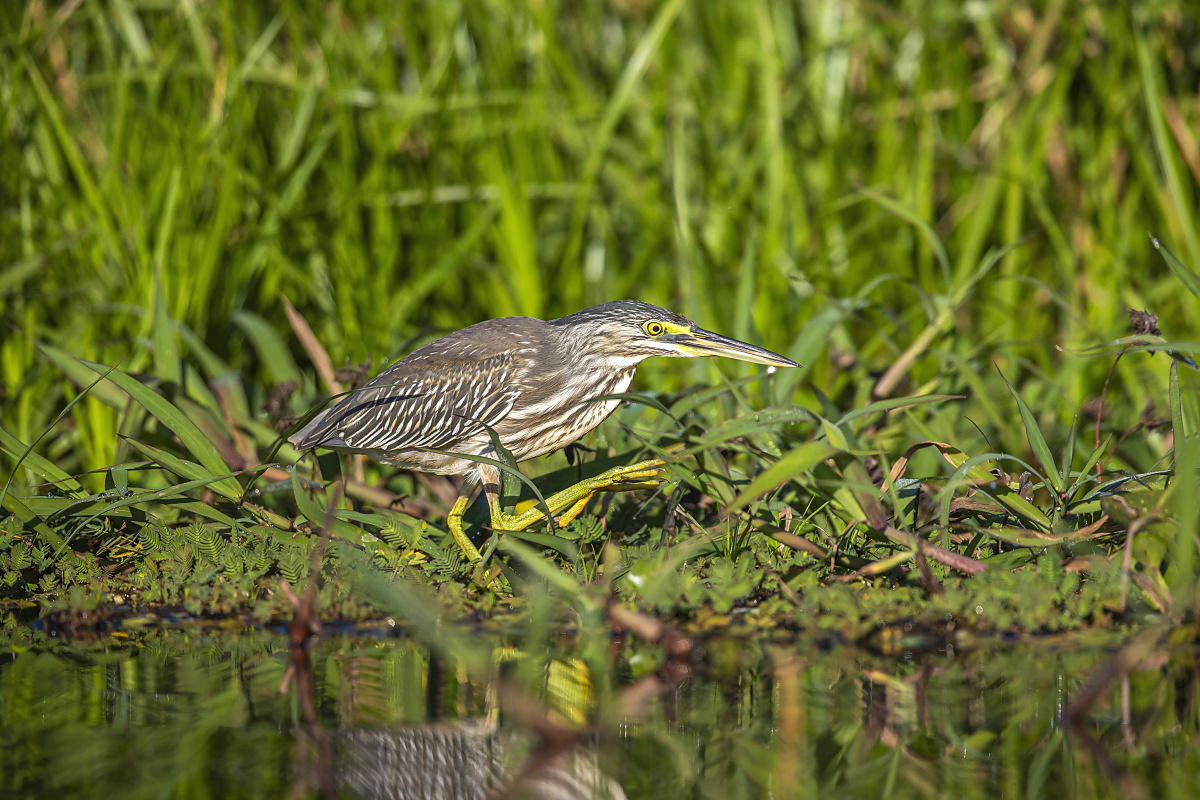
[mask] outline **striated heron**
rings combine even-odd
[[[333,407],[322,412],[288,440],[299,449],[325,447],[344,452],[363,453],[382,463],[429,473],[465,476],[464,488],[446,519],[452,536],[471,562],[481,557],[463,531],[462,518],[475,485],[482,482],[494,531],[520,531],[545,517],[540,506],[515,516],[505,513],[499,504],[500,478],[497,467],[446,454],[453,453],[496,458],[488,427],[517,460],[530,459],[564,447],[597,427],[620,403],[615,399],[594,400],[626,391],[640,362],[652,356],[684,357],[723,356],[775,366],[799,366],[770,351],[701,329],[685,317],[637,300],[607,302],[549,322],[520,316],[490,320],[450,333],[402,358]],[[564,527],[598,491],[626,491],[657,486],[663,462],[657,459],[612,469],[546,498],[548,509]]]

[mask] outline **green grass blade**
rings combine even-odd
[[[47,482],[54,484],[57,491],[74,492],[83,492],[83,487],[77,480],[49,460],[34,452],[31,446],[26,446],[0,425],[0,448],[9,454],[17,463],[34,472]]]
[[[1200,433],[1197,429],[1198,421],[1189,417],[1189,406],[1193,407],[1200,388],[1193,377],[1188,387],[1182,385],[1177,362],[1173,361],[1170,368],[1169,387],[1172,426],[1174,434],[1174,479],[1171,487],[1176,515],[1180,524],[1173,543],[1174,568],[1170,573],[1173,594],[1178,608],[1191,608],[1197,597],[1197,576],[1195,572],[1197,537],[1200,532],[1200,478]],[[1193,372],[1184,373],[1191,377]]]
[[[721,445],[732,439],[759,433],[776,431],[780,426],[803,421],[811,421],[821,419],[803,407],[766,409],[736,417],[714,426],[704,434],[689,444],[689,451],[697,452]]]
[[[1053,455],[1040,429],[1032,412],[1020,395],[1012,386],[1001,371],[1000,376],[1017,404],[1026,433],[1028,442],[1035,456],[1041,465],[1052,488],[1061,496],[1064,488],[1064,474],[1059,472]]]
[[[1163,258],[1173,273],[1181,282],[1184,286],[1195,298],[1200,299],[1200,277],[1183,263],[1173,252],[1160,242],[1157,237],[1151,236],[1151,241],[1153,245]]]
[[[128,401],[128,396],[115,386],[110,384],[102,378],[97,379],[95,372],[79,360],[65,351],[45,343],[40,343],[37,348],[77,386],[89,388],[88,394],[100,400],[111,407],[119,410],[124,408]]]
[[[291,478],[294,496],[300,511],[313,527],[313,531],[319,531],[327,516],[327,509],[309,495],[302,483],[300,474],[293,470]],[[364,530],[349,523],[339,516],[340,509],[335,509],[332,519],[332,532],[342,538],[356,543],[362,540]]]
[[[44,253],[38,253],[32,256],[22,259],[0,270],[0,297],[10,294],[22,286],[24,282],[44,269],[46,262],[46,257]]]
[[[179,386],[183,386],[183,370],[175,330],[167,305],[166,292],[160,275],[156,275],[154,281],[153,328],[151,333],[154,349],[155,374],[161,381]]]
[[[0,493],[0,503],[2,503],[20,468],[24,459],[31,454],[40,441],[85,397],[102,381],[109,376],[116,368],[115,366],[107,369],[105,373],[96,378],[71,400],[57,416],[25,450],[23,454],[17,459],[13,469]]]
[[[166,293],[165,277],[175,223],[182,173],[182,167],[178,165],[171,172],[163,211],[155,240],[153,259],[154,276],[153,280],[154,294],[153,300],[152,339],[154,346],[156,373],[160,379],[179,385],[183,384],[183,372],[174,323],[171,316]]]
[[[107,249],[109,257],[119,263],[125,262],[126,255],[112,218],[109,204],[98,188],[94,177],[76,143],[75,139],[67,129],[60,109],[32,58],[23,51],[22,63],[49,122],[53,134],[68,162],[82,194],[100,228],[101,238]]]
[[[680,421],[664,404],[652,397],[634,392],[622,392],[589,398],[583,401],[589,403],[615,400],[626,401],[646,406],[655,409],[669,418],[677,424],[681,425]]]
[[[211,504],[198,501],[166,498],[158,502],[162,505],[206,519],[210,519],[227,526],[232,530],[237,529],[241,523],[218,509]]]
[[[651,57],[658,51],[672,23],[684,6],[683,0],[668,0],[658,11],[653,21],[632,54],[607,104],[582,169],[580,187],[572,214],[565,253],[562,262],[563,268],[570,271],[577,270],[582,243],[587,211],[594,185],[614,133],[621,118],[634,96],[634,89],[649,65]]]
[[[839,426],[858,418],[903,408],[913,407],[944,402],[952,400],[962,400],[966,398],[962,395],[920,395],[922,396],[905,397],[880,400],[852,410],[840,417],[835,423]]]
[[[233,502],[241,499],[241,487],[235,479],[229,476],[234,473],[227,468],[222,472],[211,471],[207,466],[183,459],[169,452],[133,439],[125,437],[131,444],[163,467],[189,480],[201,480],[213,477],[218,478],[211,485],[213,490]]]
[[[485,424],[484,427],[487,432],[497,459],[507,465],[511,469],[501,472],[501,502],[506,512],[511,512],[519,496],[521,483],[518,478],[521,474],[516,460],[512,453],[504,446],[494,428]],[[549,520],[548,507],[543,503],[542,507]]]
[[[279,173],[286,174],[293,166],[301,151],[301,147],[308,132],[322,85],[323,65],[319,62],[307,78],[290,126],[279,150],[279,159],[276,168]]]
[[[1184,185],[1192,182],[1182,177],[1171,138],[1167,133],[1161,93],[1159,85],[1158,65],[1151,59],[1150,50],[1146,42],[1143,25],[1135,21],[1131,25],[1142,89],[1155,150],[1158,156],[1159,166],[1167,187],[1166,197],[1158,197],[1168,213],[1173,213],[1184,237],[1193,260],[1200,259],[1200,242],[1197,238],[1197,229],[1192,214],[1194,199],[1185,192]]]
[[[505,531],[502,535],[506,537],[514,537],[519,540],[557,551],[565,557],[568,561],[573,563],[577,561],[579,557],[578,550],[570,540],[550,534],[542,534],[525,531]]]
[[[999,481],[981,465],[1002,459],[1016,461],[1036,473],[1031,467],[1021,460],[1003,453],[987,453],[970,457],[960,451],[954,450],[943,455],[956,469],[941,492],[947,501],[943,504],[942,515],[943,530],[948,524],[949,502],[958,483],[969,478],[977,489],[1005,507],[1016,515],[1036,524],[1047,530],[1051,528],[1051,520],[1041,510]]]
[[[931,224],[910,207],[874,190],[864,188],[857,191],[861,196],[872,201],[891,214],[908,223],[918,230],[934,253],[942,273],[945,284],[944,291],[948,296],[952,291],[951,265],[943,242]]]
[[[1090,479],[1092,471],[1112,442],[1113,434],[1110,433],[1101,445],[1093,451],[1084,467],[1076,476],[1066,491],[1068,498],[1073,497],[1081,485],[1086,481]]]
[[[1062,452],[1061,469],[1062,483],[1065,493],[1065,486],[1069,482],[1073,464],[1077,437],[1078,415],[1074,415],[1072,419],[1072,423],[1069,428],[1067,442]]]
[[[232,322],[242,330],[253,346],[261,363],[274,383],[281,384],[291,381],[300,382],[300,372],[286,343],[276,328],[260,316],[249,311],[239,310],[230,315]]]
[[[785,481],[791,480],[797,475],[807,471],[822,461],[835,455],[840,451],[823,441],[815,441],[806,443],[787,453],[780,459],[754,478],[734,499],[727,508],[727,514],[733,514],[751,503],[764,493]]]
[[[852,442],[851,435],[824,417],[818,417],[824,434],[829,445],[839,451],[845,452],[856,448],[856,442]]]
[[[505,534],[501,536],[498,547],[502,551],[515,557],[533,573],[556,589],[562,592],[567,599],[573,599],[583,593],[583,586],[549,562],[541,553],[525,544]]]
[[[214,445],[185,414],[160,395],[133,377],[119,370],[85,361],[81,363],[98,373],[107,370],[106,379],[124,391],[164,425],[175,433],[187,449],[199,462],[210,475],[218,475],[232,472]],[[241,491],[238,482],[231,477],[213,484],[214,490],[231,499],[237,498]]]
[[[510,475],[530,489],[537,501],[538,505],[546,516],[548,523],[552,518],[548,506],[541,492],[533,482],[521,473],[519,469],[512,465],[499,460],[483,456],[464,454],[432,448],[420,448],[428,452],[459,458],[477,463],[490,465],[496,468],[503,474]]]
[[[479,674],[485,674],[493,665],[491,644],[459,626],[449,625],[439,606],[437,598],[427,588],[408,581],[389,580],[389,576],[370,566],[364,554],[352,550],[343,556],[360,580],[365,594],[385,609],[416,629],[425,643],[450,663],[459,664]]]
[[[42,539],[57,550],[65,547],[65,540],[56,532],[37,514],[19,498],[11,494],[0,497],[0,508],[8,508],[23,523],[34,528]]]
[[[188,492],[209,486],[222,479],[239,473],[230,473],[226,475],[208,476],[188,481],[158,490],[137,490],[131,495],[105,505],[83,521],[77,528],[84,527],[93,520],[117,510],[132,506],[139,506],[146,503],[155,503],[167,500],[186,498]],[[267,468],[261,466],[260,471]]]

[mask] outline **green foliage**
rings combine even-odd
[[[0,3],[0,331],[0,724],[4,752],[31,752],[34,794],[117,787],[126,795],[205,794],[211,764],[237,775],[212,792],[284,795],[293,715],[276,693],[286,661],[262,635],[131,634],[167,614],[279,621],[294,612],[280,584],[315,585],[321,619],[385,619],[408,627],[430,647],[333,648],[318,666],[322,712],[387,696],[386,721],[425,722],[436,659],[466,713],[483,713],[473,676],[506,669],[531,697],[555,697],[550,663],[587,665],[603,722],[624,679],[662,676],[664,648],[632,637],[615,659],[607,610],[614,597],[681,627],[707,646],[708,682],[678,685],[665,726],[624,725],[618,762],[630,796],[1194,796],[1196,703],[1180,695],[1187,656],[1127,677],[1084,721],[1115,762],[1090,771],[1062,713],[1113,655],[1074,647],[1081,628],[1194,640],[1200,572],[1200,375],[1193,360],[1200,263],[1200,107],[1196,9],[1158,0],[1114,4],[746,2],[396,3],[114,3]],[[571,525],[495,537],[478,505],[466,517],[485,564],[468,564],[441,524],[450,487],[385,468],[304,457],[285,443],[290,420],[335,394],[329,366],[386,362],[446,331],[506,313],[553,317],[623,296],[655,302],[806,365],[769,374],[745,363],[651,359],[640,368],[632,400],[586,440],[589,457],[554,456],[505,472],[505,502],[527,502],[620,463],[664,456],[671,478],[659,491],[600,497]],[[137,617],[84,662],[26,614],[81,627],[114,608]],[[995,657],[974,648],[998,632],[1051,639],[1054,665],[1027,671],[1024,650]],[[891,655],[949,645],[965,655],[932,669],[815,647],[849,642]],[[161,678],[173,712],[140,728],[128,687],[158,698]],[[111,722],[119,711],[124,734],[69,740],[61,719]],[[496,648],[446,621],[469,616],[506,637]],[[989,694],[926,710],[920,703],[1000,686],[1005,723]],[[45,768],[56,755],[86,756],[87,776]],[[113,770],[123,750],[149,773],[140,784]],[[4,769],[5,793],[26,796],[25,771]],[[210,717],[173,716],[197,697]],[[319,565],[313,555],[328,518],[331,540]],[[1128,309],[1153,310],[1128,335]]]
[[[356,570],[445,589],[467,608],[490,610],[550,585],[557,599],[596,608],[606,588],[692,625],[755,620],[864,636],[872,618],[1046,631],[1160,614],[1178,622],[1196,608],[1199,383],[1186,340],[1197,294],[1197,98],[1172,87],[1195,86],[1194,13],[1152,2],[1066,14],[1017,6],[941,3],[917,12],[762,3],[515,5],[504,14],[473,4],[339,6],[335,23],[300,1],[269,10],[250,4],[185,4],[178,13],[127,2],[44,15],[39,4],[5,7],[0,83],[7,101],[1,208],[0,464],[4,473],[0,582],[6,595],[53,605],[78,596],[211,612],[286,613],[277,582],[317,581],[336,614],[380,610],[355,598]],[[646,393],[584,441],[596,454],[582,463],[558,455],[524,467],[533,484],[505,469],[506,499],[527,499],[639,456],[667,456],[673,479],[661,492],[604,498],[566,529],[487,539],[476,511],[467,520],[488,562],[475,570],[439,526],[443,501],[423,482],[368,463],[331,514],[333,545],[314,573],[311,543],[324,524],[335,460],[306,460],[284,443],[288,418],[323,400],[329,388],[312,363],[383,362],[448,329],[511,312],[553,316],[626,295],[672,306],[711,328],[785,352],[806,367],[766,375],[745,364],[651,359],[634,387]],[[1123,338],[1125,309],[1149,306],[1164,327]],[[428,521],[394,510],[410,498]]]

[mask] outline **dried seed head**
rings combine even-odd
[[[1147,310],[1130,309],[1129,314],[1134,333],[1137,335],[1160,335],[1160,331],[1157,325],[1157,316],[1153,313]]]

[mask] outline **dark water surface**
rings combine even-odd
[[[1197,661],[1191,648],[1111,638],[1096,644],[1085,637],[884,655],[850,647],[822,648],[811,643],[763,644],[733,639],[708,641],[690,665],[668,665],[648,651],[624,651],[601,680],[565,647],[532,654],[499,642],[492,651],[498,682],[432,655],[407,639],[341,635],[322,639],[312,653],[314,698],[321,729],[310,728],[295,690],[278,692],[289,662],[286,636],[278,631],[149,629],[65,640],[40,633],[0,652],[0,797],[307,797],[331,782],[346,797],[511,797],[516,775],[529,796],[658,798],[857,797],[1200,797]]]

